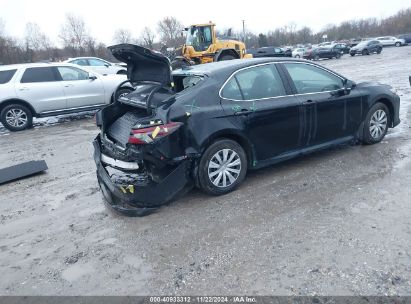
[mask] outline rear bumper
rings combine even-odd
[[[132,184],[127,185],[115,183],[110,177],[104,165],[101,160],[101,144],[100,135],[98,135],[93,142],[94,150],[94,159],[97,169],[97,178],[104,197],[108,205],[116,211],[122,214],[130,216],[143,216],[151,213],[174,198],[178,194],[190,187],[189,168],[190,160],[184,160],[178,165],[159,183],[152,182],[146,185]]]

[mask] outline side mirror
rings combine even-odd
[[[93,81],[97,79],[97,77],[95,75],[89,74],[89,79]]]
[[[105,65],[104,63],[104,65],[107,69],[110,65],[106,63]]]

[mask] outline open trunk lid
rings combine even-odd
[[[172,80],[170,63],[169,59],[160,53],[155,52],[141,46],[129,44],[120,44],[108,47],[108,48],[112,53],[115,58],[127,64],[127,75],[129,80],[134,83],[143,82],[156,82],[163,86],[170,86]]]

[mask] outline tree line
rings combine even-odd
[[[24,38],[13,37],[7,34],[4,20],[0,19],[0,64],[46,61],[59,61],[70,57],[87,56],[94,56],[113,61],[115,60],[107,50],[107,46],[93,37],[83,18],[70,13],[65,16],[64,22],[61,26],[58,39],[63,47],[57,47],[36,23],[30,22],[26,24]],[[387,35],[396,35],[404,33],[411,33],[411,7],[401,10],[392,16],[382,19],[372,18],[346,21],[339,24],[328,24],[320,32],[314,33],[312,29],[308,27],[297,28],[296,24],[292,23],[266,32],[257,34],[247,30],[244,36],[242,31],[232,33],[231,37],[235,39],[245,41],[247,48],[255,48],[267,46],[276,46],[315,43],[321,42],[323,34],[327,34],[329,40],[340,40]],[[163,51],[168,47],[177,47],[182,45],[185,39],[182,35],[183,24],[174,17],[165,17],[157,23],[156,28],[144,27],[137,38],[133,36],[130,30],[122,28],[115,30],[113,37],[114,43],[131,43],[141,45],[148,48]]]

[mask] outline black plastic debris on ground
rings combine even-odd
[[[33,175],[44,171],[48,169],[48,167],[45,161],[41,160],[42,161],[31,161],[6,168],[0,169],[0,185],[6,183]]]

